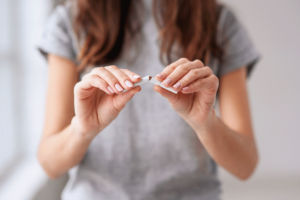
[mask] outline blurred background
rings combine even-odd
[[[246,28],[257,48],[263,56],[253,73],[248,82],[254,127],[260,154],[260,162],[254,175],[246,182],[239,181],[222,169],[218,169],[223,183],[223,200],[230,200],[283,200],[293,200],[300,199],[300,66],[300,0],[223,0],[237,15]],[[38,143],[42,133],[47,80],[47,65],[45,61],[38,53],[35,47],[47,17],[60,0],[0,0],[0,120],[0,200],[35,200],[60,199],[60,193],[68,177],[66,176],[54,181],[49,181],[38,162],[36,156]]]

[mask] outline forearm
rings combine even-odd
[[[196,132],[198,137],[208,152],[215,161],[220,165],[241,179],[247,179],[253,172],[258,161],[258,156],[257,152],[254,138],[243,135],[232,130],[224,124],[222,120],[217,117],[213,111],[212,113],[209,122],[202,126],[198,126],[194,128]]]
[[[71,124],[62,131],[58,133],[42,138],[39,149],[38,154],[38,158],[49,177],[54,178],[58,177],[80,162],[85,154],[90,143],[91,143],[92,139],[85,136],[85,135],[78,132],[73,124]]]

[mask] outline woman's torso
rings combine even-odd
[[[94,139],[81,163],[70,174],[70,179],[63,193],[63,199],[116,199],[120,200],[161,199],[197,199],[201,198],[217,199],[220,193],[220,184],[216,176],[216,165],[205,150],[191,127],[172,109],[167,100],[153,90],[151,84],[144,84],[142,90],[125,107],[117,118]],[[154,21],[151,15],[150,7],[146,1],[146,18],[142,29],[143,37],[135,62],[127,61],[126,56],[128,52],[123,52],[120,58],[116,62],[112,63],[120,68],[126,68],[142,76],[155,75],[162,71],[165,66],[159,61],[159,48],[157,40],[158,32]],[[68,5],[64,9],[71,9]]]

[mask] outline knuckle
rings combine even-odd
[[[99,72],[100,72],[106,69],[103,67],[99,67],[95,69]]]
[[[193,63],[202,64],[203,64],[201,60],[197,59],[193,61],[195,62]]]
[[[217,76],[213,75],[211,75],[211,78],[213,82],[215,87],[218,88],[219,84],[219,80]]]
[[[209,67],[204,67],[204,69],[208,71],[209,74],[213,74],[213,72],[211,68]]]
[[[94,80],[98,78],[99,77],[95,74],[91,74],[93,75],[90,75],[89,79],[92,80]]]
[[[179,60],[183,62],[187,62],[190,61],[186,58],[184,57]]]
[[[173,71],[174,69],[175,71],[176,67],[174,64],[172,64],[168,66],[169,69]]]
[[[203,66],[203,62],[198,59],[194,60],[194,64],[195,63],[198,65]]]
[[[120,69],[116,66],[114,65],[113,65],[105,67],[112,70]]]
[[[213,75],[211,75],[211,79],[215,82],[218,82],[219,80],[217,76]]]
[[[99,84],[101,79],[96,75],[93,74],[93,76],[92,74],[88,81],[92,84]]]
[[[107,82],[102,79],[97,79],[98,84],[101,85],[108,85]]]
[[[105,70],[104,67],[96,67],[98,68],[94,68],[91,72],[93,74],[100,74],[104,71],[102,70]]]
[[[214,75],[212,75],[208,77],[207,83],[208,85],[207,84],[208,89],[212,92],[213,95],[218,89],[219,85],[219,79]]]
[[[199,74],[199,70],[194,69],[192,70],[191,71],[193,76],[197,77]]]
[[[180,69],[184,71],[188,71],[189,69],[188,65],[184,64],[182,64],[181,66],[180,64]]]

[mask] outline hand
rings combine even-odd
[[[82,80],[76,84],[74,89],[75,103],[75,116],[72,121],[72,123],[80,133],[87,135],[92,138],[95,136],[115,119],[126,104],[135,94],[141,90],[140,86],[133,88],[133,82],[138,82],[142,79],[140,76],[126,69],[120,69],[115,66],[109,66],[107,67],[99,67],[94,69],[88,74],[84,76]],[[122,93],[122,92],[125,88],[128,92]]]
[[[177,94],[172,93],[158,86],[154,86],[154,90],[160,93],[164,97],[166,97],[171,105],[175,111],[193,127],[198,127],[202,125],[206,125],[209,121],[211,114],[214,112],[213,107],[219,83],[218,78],[213,74],[212,70],[208,67],[204,67],[203,63],[198,60],[192,61],[192,62],[185,58],[182,58],[168,66],[159,74],[155,78],[163,83],[167,87],[172,87],[175,91],[181,91]]]

